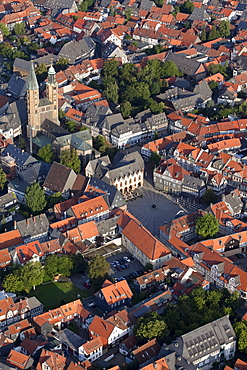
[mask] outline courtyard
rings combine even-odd
[[[170,200],[163,194],[150,187],[144,187],[137,189],[140,196],[135,199],[128,202],[128,211],[134,215],[153,235],[158,236],[158,228],[168,222],[175,218],[178,213],[183,210],[179,205],[174,203]]]
[[[85,298],[91,295],[89,291],[82,290],[77,287],[75,287],[72,283],[68,282],[50,282],[37,286],[36,289],[30,292],[29,297],[34,296],[45,306],[44,309],[47,310],[56,308],[66,303],[70,302],[79,298]]]

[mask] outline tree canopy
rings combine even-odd
[[[74,172],[79,173],[80,173],[81,169],[81,163],[76,150],[77,149],[71,148],[71,150],[66,150],[61,153],[60,158],[60,163],[74,170]]]
[[[203,238],[210,238],[216,235],[219,230],[219,222],[215,217],[214,215],[210,213],[206,213],[206,214],[200,217],[196,220],[196,233]]]
[[[22,23],[16,23],[14,26],[14,33],[17,35],[21,35],[25,34],[26,30],[26,26],[24,22],[20,22]]]
[[[110,265],[103,256],[99,255],[98,255],[91,260],[90,259],[88,275],[91,280],[94,280],[99,278],[100,277],[104,277],[110,270]]]
[[[208,203],[208,205],[212,203],[212,204],[216,203],[217,199],[217,197],[213,190],[210,188],[208,188],[203,196],[203,200],[207,205]]]
[[[5,290],[9,292],[18,293],[22,292],[24,289],[24,283],[16,273],[9,273],[4,279],[2,284]]]
[[[169,341],[173,339],[217,319],[227,314],[232,316],[237,308],[238,308],[240,303],[237,291],[231,295],[227,289],[218,289],[211,291],[205,291],[201,286],[192,290],[193,291],[189,294],[180,295],[176,305],[172,304],[168,304],[166,309],[162,317],[168,327],[169,333]]]
[[[52,163],[55,157],[55,154],[52,148],[51,144],[47,144],[47,145],[39,149],[38,154],[39,159],[40,159],[45,162],[50,163]]]
[[[20,279],[23,283],[25,291],[29,292],[32,288],[35,289],[35,286],[42,284],[44,277],[45,273],[40,262],[35,261],[37,262],[30,261],[18,270]]]
[[[189,0],[185,1],[181,6],[180,4],[180,11],[183,13],[191,14],[192,13],[194,9],[194,5],[193,2],[192,2]]]
[[[165,107],[163,103],[158,103],[152,98],[161,92],[163,92],[167,84],[166,78],[173,76],[181,76],[181,73],[173,61],[162,62],[156,59],[147,61],[146,65],[141,68],[137,69],[135,65],[131,63],[127,63],[122,66],[121,67],[115,59],[105,60],[102,71],[104,91],[105,96],[109,101],[120,104],[120,108],[124,118],[128,118],[130,114],[133,115],[144,109],[149,109],[154,113],[159,113],[163,111]]]
[[[72,273],[74,274],[82,272],[86,272],[88,268],[88,264],[84,257],[80,254],[75,254],[70,258],[72,258],[73,266]]]
[[[152,152],[150,158],[149,157],[149,162],[154,166],[158,166],[159,162],[160,162],[161,156],[156,152]]]
[[[55,254],[54,254],[47,256],[44,269],[46,274],[52,279],[57,275],[60,274],[66,277],[70,276],[72,268],[73,268],[73,262],[71,258],[65,255],[59,256]]]
[[[239,322],[234,325],[234,329],[237,337],[237,346],[239,351],[242,352],[247,353],[247,321],[243,321]]]
[[[1,30],[3,35],[6,36],[10,35],[10,32],[6,24],[0,22],[0,30]]]
[[[157,312],[152,312],[147,314],[146,314],[138,319],[134,329],[135,334],[138,339],[142,341],[146,342],[155,338],[160,339],[167,335],[168,335],[168,331],[167,326],[164,320],[159,316]]]
[[[27,187],[25,200],[28,208],[32,214],[36,214],[42,212],[46,206],[48,204],[47,203],[44,190],[40,185],[40,184],[36,182]]]
[[[1,192],[4,188],[7,180],[6,175],[1,167],[0,168],[0,190]]]

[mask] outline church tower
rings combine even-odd
[[[39,87],[34,68],[33,62],[32,62],[27,84],[27,107],[28,119],[27,136],[30,137],[30,133],[32,129],[32,136],[36,136],[36,135],[40,128],[39,102]]]
[[[58,123],[56,124],[60,124],[59,120],[58,119],[58,85],[56,81],[56,73],[54,68],[53,65],[51,65],[48,71],[48,79],[46,87],[46,94],[49,101],[51,102],[52,106],[52,115],[51,119],[52,121]]]

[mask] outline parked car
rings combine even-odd
[[[130,258],[126,256],[124,256],[123,259],[127,262],[131,262]]]
[[[88,290],[91,286],[90,280],[87,280],[86,282],[85,280],[84,287],[86,287]]]

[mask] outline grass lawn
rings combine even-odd
[[[36,289],[30,292],[29,296],[35,296],[40,302],[44,304],[46,310],[52,309],[56,308],[65,303],[78,299],[78,295],[80,295],[79,298],[86,298],[91,295],[89,291],[82,290],[76,287],[72,284],[68,282],[53,282],[41,285],[36,287]]]

